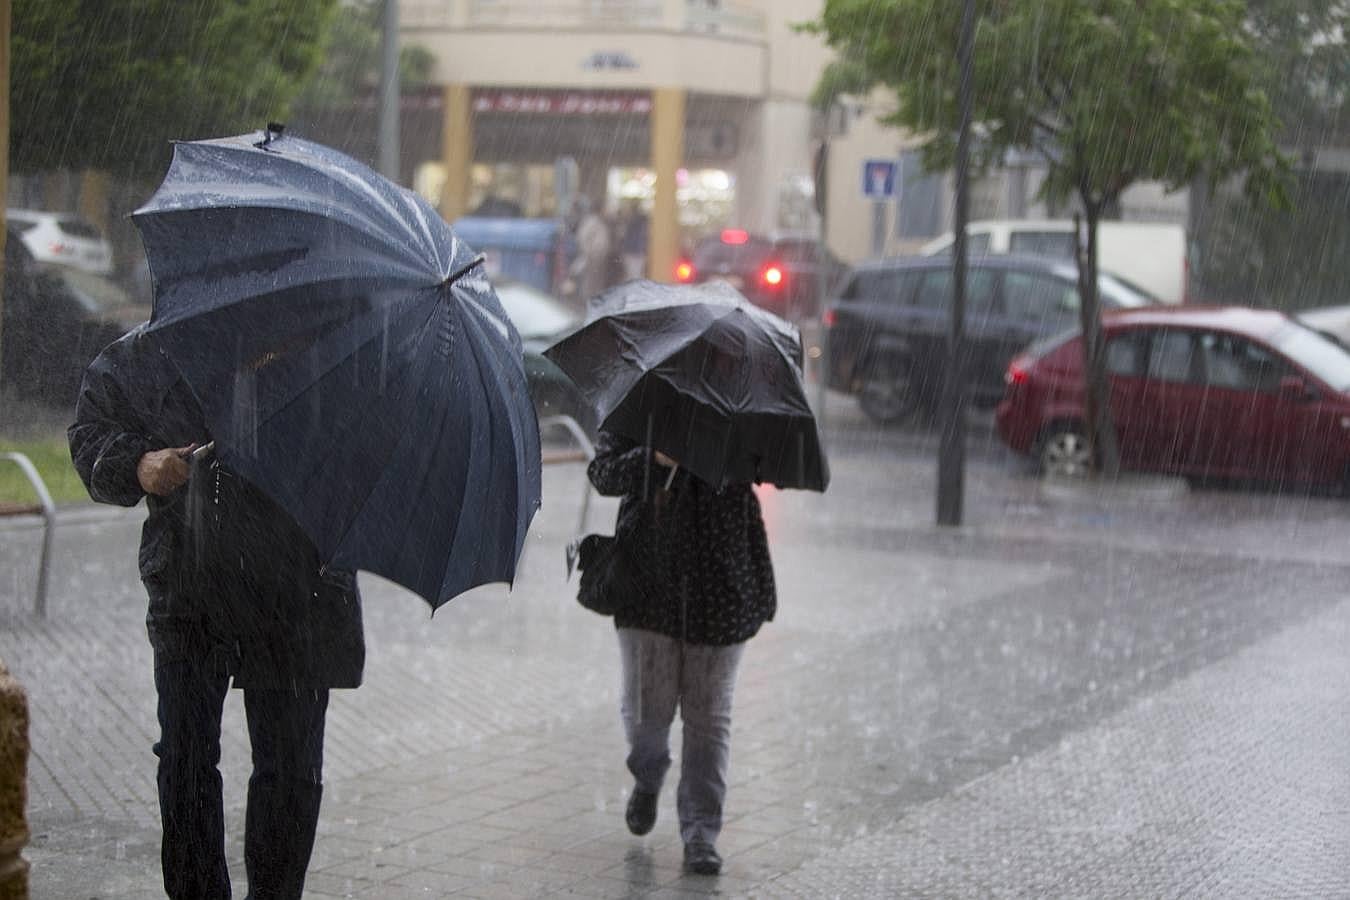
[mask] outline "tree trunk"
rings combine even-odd
[[[1119,475],[1120,467],[1114,420],[1110,406],[1110,395],[1105,362],[1105,348],[1101,320],[1098,287],[1098,226],[1103,205],[1093,202],[1084,194],[1083,199],[1087,223],[1087,240],[1086,253],[1082,245],[1082,229],[1075,226],[1075,240],[1080,298],[1080,322],[1082,334],[1084,383],[1085,425],[1094,463],[1101,474],[1114,478]]]

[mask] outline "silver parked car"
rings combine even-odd
[[[19,233],[24,243],[37,262],[63,265],[100,275],[110,275],[113,270],[113,255],[111,246],[98,227],[76,214],[10,208],[6,213],[8,223]]]

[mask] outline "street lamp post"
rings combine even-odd
[[[400,141],[399,24],[398,0],[384,0],[384,9],[380,79],[379,126],[379,171],[387,178],[396,183],[400,182]]]
[[[956,184],[953,259],[953,298],[947,343],[947,362],[944,372],[941,407],[942,423],[938,465],[937,524],[957,527],[962,523],[966,450],[966,404],[964,326],[967,279],[967,236],[969,173],[969,140],[972,98],[972,65],[975,0],[965,0],[958,48],[959,82],[959,124],[956,154]]]

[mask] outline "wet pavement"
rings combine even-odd
[[[779,615],[748,646],[737,692],[721,878],[682,875],[671,782],[662,795],[657,828],[644,839],[628,835],[621,818],[629,787],[617,707],[617,648],[610,623],[578,607],[563,577],[562,545],[577,532],[584,482],[579,464],[547,468],[544,499],[515,589],[483,587],[429,617],[424,602],[384,581],[363,575],[369,653],[364,687],[333,694],[328,728],[325,802],[307,897],[672,897],[711,894],[776,897],[1201,896],[1350,897],[1350,557],[1350,507],[1345,500],[1233,490],[1193,491],[1173,480],[1131,477],[1110,485],[1044,483],[1000,450],[981,417],[972,426],[964,527],[934,527],[935,436],[919,427],[879,432],[835,395],[826,413],[834,481],[827,495],[763,492],[780,592]],[[143,513],[86,506],[62,510],[47,619],[28,613],[39,531],[28,521],[0,525],[0,656],[28,689],[33,713],[29,817],[34,898],[159,897],[153,691],[134,550]],[[244,895],[241,842],[247,749],[239,697],[229,698],[222,766],[237,897]],[[613,501],[593,502],[590,529],[610,527]]]

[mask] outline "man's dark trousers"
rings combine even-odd
[[[221,716],[230,678],[216,653],[157,654],[155,672],[161,738],[153,749],[159,758],[158,785],[163,829],[162,862],[166,893],[174,900],[230,900],[231,888],[224,848],[222,784],[219,772]],[[243,690],[254,769],[249,782],[245,829],[245,861],[250,900],[299,900],[314,841],[321,800],[323,739],[328,690]]]

